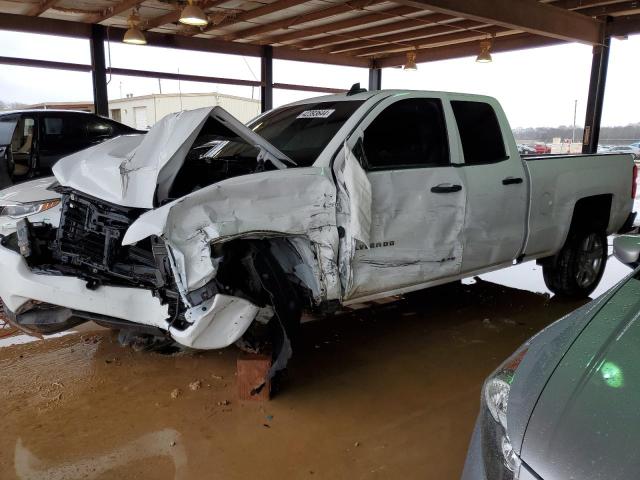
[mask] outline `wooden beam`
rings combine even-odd
[[[375,46],[352,51],[348,53],[357,56],[367,56],[387,54],[393,52],[414,50],[424,48],[431,48],[468,42],[476,42],[487,37],[488,35],[511,34],[522,33],[519,31],[511,30],[498,26],[486,26],[479,31],[468,30],[442,35],[437,35],[412,41],[408,40],[404,42],[390,43]]]
[[[511,29],[518,30],[571,42],[579,42],[593,45],[600,44],[603,40],[604,27],[602,22],[589,17],[548,4],[541,3],[536,0],[394,0],[398,3],[487,23],[496,24]]]
[[[298,48],[309,49],[323,47],[336,44],[340,44],[354,40],[361,40],[364,38],[371,38],[386,34],[402,31],[409,31],[413,29],[422,28],[429,26],[435,27],[440,22],[446,22],[449,24],[454,24],[451,16],[440,14],[431,14],[419,17],[406,18],[402,20],[378,26],[343,32],[338,35],[330,35],[316,39],[300,42],[295,44]]]
[[[179,19],[181,14],[181,10],[176,6],[175,10],[166,13],[156,17],[151,18],[147,20],[141,22],[140,29],[144,31],[153,29],[168,24],[177,22]]]
[[[418,9],[411,7],[398,7],[387,10],[372,12],[368,14],[355,17],[340,21],[327,23],[319,26],[305,28],[288,33],[270,37],[262,40],[263,42],[271,44],[279,44],[320,34],[325,34],[345,29],[366,25],[366,24],[388,20],[394,17],[415,13]]]
[[[84,23],[38,17],[32,17],[24,15],[0,13],[0,30],[17,31],[27,33],[47,34],[65,37],[88,39],[91,33],[91,29],[90,25]]]
[[[326,64],[361,67],[368,68],[372,65],[370,59],[356,57],[348,55],[342,55],[330,54],[318,51],[304,51],[288,47],[274,47],[273,54],[274,59],[286,60]]]
[[[355,0],[344,4],[321,9],[307,13],[286,18],[263,25],[260,25],[231,33],[225,35],[225,39],[232,40],[249,38],[279,30],[280,29],[286,29],[306,23],[316,21],[351,12],[361,9],[365,7],[385,2],[386,0]]]
[[[47,10],[54,6],[59,0],[44,0],[35,5],[28,10],[27,15],[29,16],[39,16]]]
[[[469,33],[467,29],[477,28],[486,31],[480,27],[486,27],[486,24],[481,23],[469,20],[464,20],[451,24],[437,25],[375,37],[374,38],[338,44],[330,47],[324,50],[333,53],[338,53],[376,46],[407,42],[423,38],[436,36],[439,37],[446,37],[450,34],[460,32],[464,32]]]
[[[614,37],[623,37],[634,34],[640,33],[640,13],[635,15],[623,16],[614,18],[607,24],[607,35]]]
[[[262,81],[230,78],[195,75],[173,73],[131,69],[112,67],[114,68],[107,68],[107,73],[114,75],[130,76],[146,78],[157,78],[178,81],[187,81],[245,86],[258,87],[262,86]],[[281,83],[273,83],[273,89],[279,89],[326,93],[341,93],[346,90],[340,89],[326,87]],[[4,63],[5,57],[0,57],[0,64]],[[58,65],[58,62],[43,62]],[[58,68],[55,66],[49,67],[45,65],[45,68]],[[9,60],[17,60],[10,57]],[[75,68],[68,68],[75,70]]]
[[[308,0],[276,0],[275,2],[250,10],[226,18],[221,22],[217,24],[211,24],[201,32],[205,33],[238,23],[243,22],[285,10],[291,7],[306,3]]]
[[[565,42],[556,38],[538,36],[527,33],[518,34],[496,39],[493,44],[492,53],[496,53],[561,44]],[[478,54],[478,46],[476,42],[472,42],[433,48],[428,48],[416,51],[416,57],[417,63],[424,63],[455,58],[472,57]],[[374,66],[381,68],[402,66],[406,60],[406,53],[402,53],[375,60]]]
[[[594,6],[600,6],[614,4],[621,0],[556,0],[551,2],[550,2],[553,6],[569,10],[577,10]]]
[[[69,71],[82,72],[92,72],[92,66],[87,64],[78,64],[45,60],[27,59],[21,58],[0,56],[0,64],[24,67],[41,68]]]
[[[86,21],[88,23],[99,23],[112,17],[117,15],[138,5],[145,0],[123,0],[117,4],[107,8],[99,14],[94,14],[87,16]]]
[[[171,80],[190,81],[194,82],[211,83],[235,85],[250,86],[256,87],[261,85],[260,81],[237,79],[228,78],[197,75],[181,74],[166,72],[162,72],[142,70],[110,67],[106,69],[108,74],[117,75],[138,77],[147,78],[157,78]]]
[[[579,10],[581,14],[594,17],[600,16],[628,14],[638,13],[640,10],[640,2],[637,0],[632,0],[610,5],[604,5],[596,6]]]

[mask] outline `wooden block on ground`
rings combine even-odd
[[[238,395],[240,400],[267,401],[270,399],[270,381],[268,381],[260,388],[264,382],[271,366],[271,356],[262,354],[242,354],[237,361],[237,375]]]

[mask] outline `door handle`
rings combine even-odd
[[[519,184],[523,183],[523,179],[519,177],[508,177],[502,180],[502,184],[505,185]]]
[[[440,184],[431,188],[431,192],[436,193],[449,193],[458,192],[462,190],[462,186],[461,185],[457,185],[444,183],[445,184]]]

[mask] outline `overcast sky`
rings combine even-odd
[[[418,72],[406,72],[401,69],[384,69],[382,76],[382,88],[405,88],[425,90],[442,90],[485,94],[497,97],[504,107],[513,127],[525,127],[570,125],[573,121],[574,101],[578,100],[577,125],[583,125],[591,61],[591,47],[577,44],[559,46],[496,54],[491,64],[477,64],[472,57],[418,65]],[[110,46],[111,65],[118,67],[257,80],[260,71],[258,58],[183,51],[144,46],[134,46],[113,42]],[[90,74],[1,65],[0,70],[0,100],[7,102],[80,101],[93,99]],[[640,95],[638,91],[638,59],[640,55],[640,35],[623,41],[613,40],[602,124],[608,126],[640,122]],[[0,31],[0,56],[24,57],[85,64],[90,62],[88,42],[83,40]],[[358,81],[367,87],[367,69],[310,64],[275,60],[273,81],[277,82],[346,88]],[[170,81],[127,77],[112,77],[109,82],[109,98],[118,98],[127,94],[141,95],[161,92],[199,92],[216,91],[250,97],[259,98],[259,90],[246,87]],[[273,93],[275,106],[314,95],[309,93],[277,90]]]

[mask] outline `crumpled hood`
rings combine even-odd
[[[128,207],[153,208],[156,194],[161,198],[165,198],[173,180],[181,167],[188,152],[207,120],[213,118],[244,140],[260,150],[262,158],[273,159],[275,163],[281,163],[278,159],[288,160],[286,156],[227,112],[222,107],[209,107],[167,115],[146,134],[120,136],[61,159],[52,169],[60,184],[112,203]]]
[[[640,392],[640,369],[638,365],[640,338],[640,280],[632,278],[622,285],[597,313],[567,351],[546,385],[536,405],[526,430],[521,454],[524,461],[542,478],[571,478],[576,480],[621,478],[636,478],[640,467],[640,456],[636,447],[640,442],[640,431],[637,427]]]

